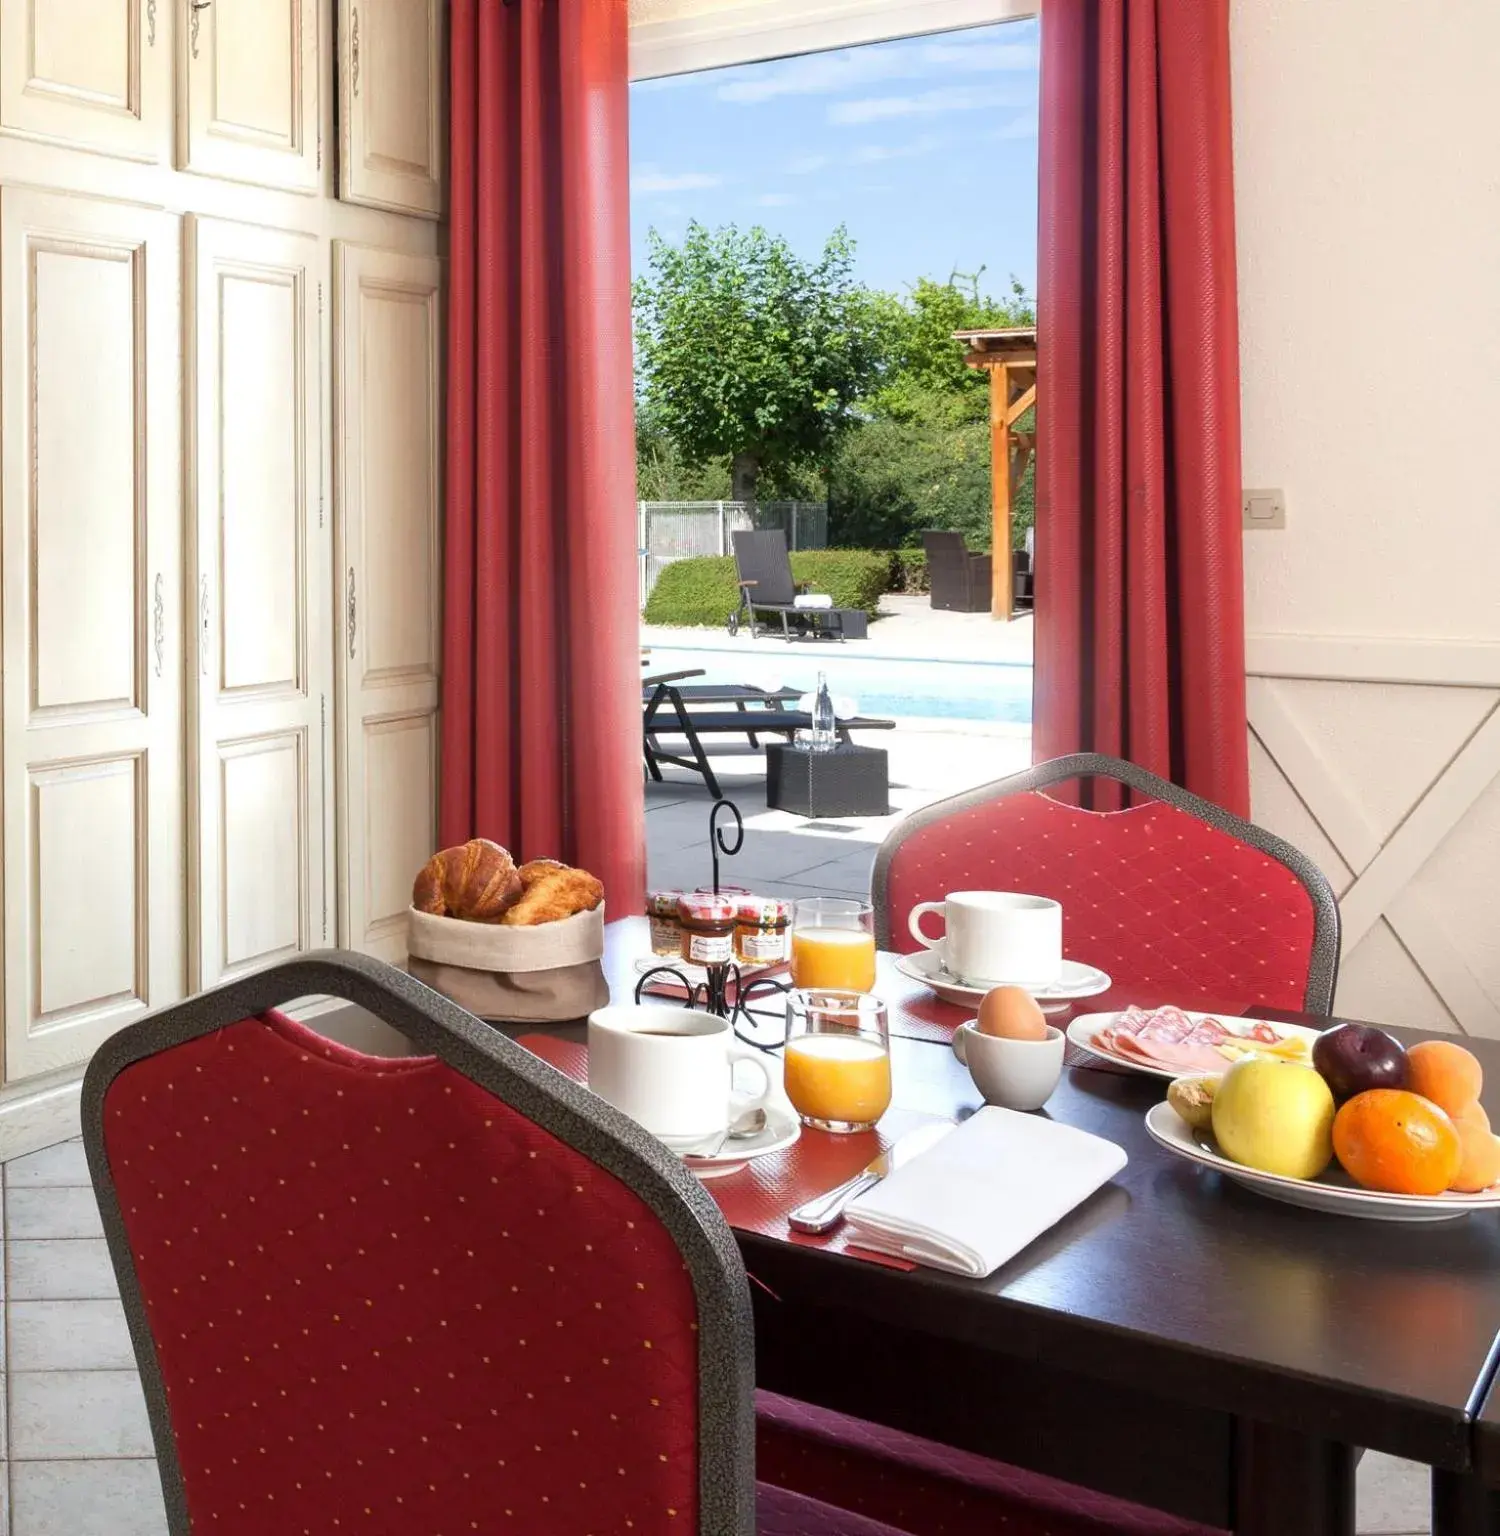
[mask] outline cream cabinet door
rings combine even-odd
[[[322,160],[319,122],[319,0],[180,0],[183,13],[179,21],[179,162],[183,169],[223,178],[306,192],[318,190]]]
[[[0,564],[3,568],[4,1073],[8,1082],[84,1060],[110,1032],[149,1009],[178,1000],[184,989],[184,931],[181,512],[179,474],[180,262],[178,224],[168,215],[72,196],[7,187],[0,191],[0,367],[8,384],[0,410]]]
[[[336,555],[343,608],[337,667],[339,683],[339,835],[341,943],[391,959],[405,956],[405,920],[413,878],[435,849],[440,641],[439,504],[441,482],[439,261],[410,257],[335,241],[335,442]]]
[[[322,490],[320,243],[312,237],[194,218],[189,221],[188,388],[190,407],[188,570],[196,607],[189,655],[190,775],[187,858],[194,875],[190,984],[196,991],[331,941],[327,883],[333,846],[327,799],[332,720],[331,537]]]
[[[0,7],[0,129],[129,158],[154,162],[162,158],[168,122],[171,69],[169,0],[5,0]]]
[[[444,0],[340,0],[340,197],[351,202],[437,217],[443,208],[442,154],[446,128],[443,38]]]

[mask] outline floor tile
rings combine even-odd
[[[11,1240],[6,1246],[8,1296],[12,1300],[105,1299],[118,1297],[118,1289],[104,1239]]]
[[[97,1204],[91,1187],[69,1186],[22,1186],[8,1190],[4,1205],[4,1227],[7,1240],[102,1237],[103,1233]]]
[[[11,1468],[12,1496],[11,1536],[121,1536],[166,1536],[166,1521],[156,1466],[153,1460],[18,1462]]]
[[[36,1185],[65,1186],[73,1185],[84,1186],[91,1184],[81,1138],[74,1139],[13,1160],[4,1165],[4,1175],[7,1189]]]
[[[1361,1536],[1396,1536],[1401,1533],[1426,1531],[1430,1520],[1430,1498],[1429,1475],[1426,1467],[1374,1452],[1367,1452],[1360,1462],[1357,1475],[1357,1528]]]
[[[8,1309],[8,1351],[11,1368],[17,1372],[75,1370],[132,1370],[136,1366],[123,1308],[117,1300],[61,1300],[57,1301],[13,1301]]]
[[[135,1371],[43,1371],[10,1374],[10,1434],[12,1459],[16,1461],[73,1458],[92,1459],[151,1456],[153,1449],[141,1386]]]

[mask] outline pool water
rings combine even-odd
[[[647,675],[702,667],[705,675],[688,682],[751,684],[769,689],[787,687],[810,693],[816,688],[818,671],[824,671],[840,712],[897,718],[933,718],[1029,724],[1032,717],[1032,667],[1026,664],[866,657],[831,644],[821,648],[794,647],[786,658],[724,647],[651,647]]]

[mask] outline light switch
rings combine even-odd
[[[1280,530],[1286,527],[1285,499],[1282,491],[1278,489],[1265,490],[1247,490],[1242,493],[1243,528],[1262,530]]]

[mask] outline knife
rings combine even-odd
[[[941,1121],[923,1126],[905,1134],[873,1160],[856,1176],[833,1189],[795,1208],[788,1216],[789,1225],[794,1231],[816,1234],[827,1232],[841,1220],[847,1203],[878,1183],[896,1168],[930,1148],[956,1128],[952,1122]]]

